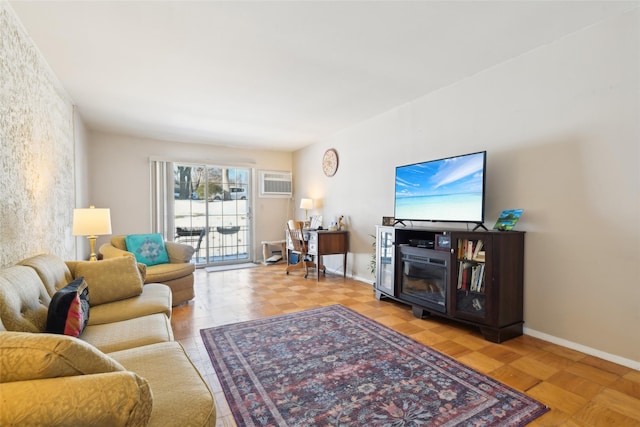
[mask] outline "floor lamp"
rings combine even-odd
[[[93,205],[88,208],[80,208],[74,209],[73,224],[73,230],[72,232],[74,236],[87,236],[90,243],[90,261],[96,261],[97,257],[95,251],[95,243],[98,235],[107,235],[111,233],[110,209],[96,209]]]

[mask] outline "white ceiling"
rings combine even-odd
[[[551,1],[359,1],[227,1],[10,1],[12,7],[72,99],[90,129],[156,139],[287,150],[294,150],[323,139],[345,128],[475,74],[634,6],[639,2]]]

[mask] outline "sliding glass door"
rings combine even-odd
[[[175,227],[175,241],[192,245],[196,250],[192,261],[199,265],[207,265],[224,264],[250,261],[251,247],[251,217],[250,213],[251,187],[251,170],[246,168],[182,163],[173,163],[173,193],[174,199],[173,220]]]

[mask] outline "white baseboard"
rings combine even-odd
[[[355,276],[347,272],[346,277],[351,279],[365,283],[370,285],[373,286],[373,281],[359,276]],[[326,272],[327,273],[329,273],[342,276],[343,272],[342,273],[342,268],[333,269],[328,267],[325,264]]]
[[[347,275],[347,277],[351,278],[351,279],[359,281],[367,284],[372,286],[373,288],[374,283],[372,280],[366,279],[362,277],[356,276],[351,276]]]
[[[636,361],[605,352],[570,341],[544,333],[525,327],[523,329],[524,334],[565,347],[596,357],[621,365],[637,370],[640,370],[640,361]]]

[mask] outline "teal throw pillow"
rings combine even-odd
[[[136,260],[149,266],[160,264],[169,263],[169,258],[164,243],[164,239],[160,233],[153,234],[126,235],[125,239],[127,250],[135,255]]]

